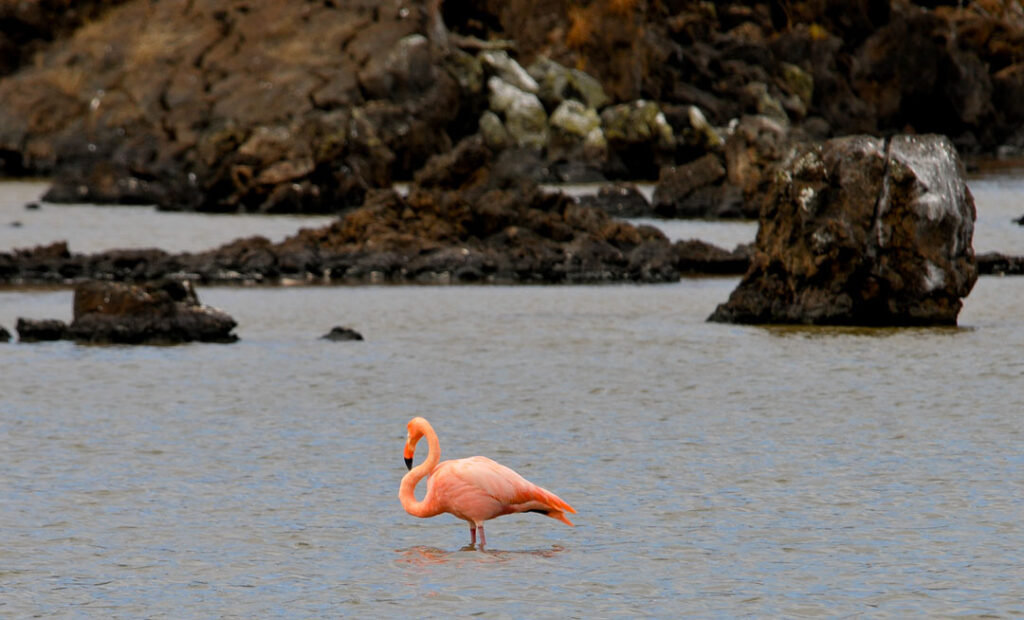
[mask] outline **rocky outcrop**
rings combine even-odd
[[[958,155],[948,138],[933,136],[897,136],[888,140],[862,136],[836,139],[798,153],[775,179],[761,216],[752,265],[727,302],[718,307],[709,320],[723,322],[888,325],[922,325],[955,324],[962,302],[978,276],[972,244],[975,210]]]
[[[104,281],[87,281],[75,286],[73,320],[69,325],[59,320],[35,320],[19,318],[17,327],[21,343],[51,340],[73,340],[80,343],[99,344],[176,344],[196,341],[205,342],[233,342],[238,339],[232,332],[237,322],[222,311],[200,304],[191,283],[187,281],[163,280],[138,285]]]
[[[223,2],[157,3],[129,0],[109,9],[43,51],[35,63],[0,81],[0,153],[28,173],[54,175],[55,183],[47,198],[54,201],[147,202],[166,208],[227,212],[332,212],[361,203],[367,190],[411,174],[431,155],[451,148],[447,129],[474,100],[460,86],[443,53],[430,45],[421,33],[425,21],[420,11],[382,2],[336,3]]]
[[[499,165],[479,137],[470,138],[425,166],[405,195],[389,189],[370,192],[364,205],[325,227],[305,230],[277,244],[261,237],[242,239],[200,254],[171,254],[158,250],[118,250],[92,255],[73,255],[64,243],[0,254],[0,283],[64,283],[93,279],[139,282],[165,277],[209,283],[275,283],[287,280],[348,283],[387,282],[416,282],[589,283],[674,281],[700,263],[692,260],[684,248],[699,242],[670,242],[659,229],[649,226],[634,226],[558,192],[548,192],[520,177],[501,174]],[[715,272],[721,271],[721,262],[715,257]]]
[[[989,252],[977,255],[978,271],[979,275],[1024,275],[1024,256],[1007,255],[1002,253],[994,252]]]
[[[154,202],[163,208],[227,212],[340,212],[361,204],[369,191],[409,177],[428,159],[479,130],[491,149],[532,149],[548,168],[549,178],[655,178],[663,166],[683,166],[711,153],[722,158],[728,184],[743,189],[742,214],[755,216],[771,173],[744,159],[745,153],[770,161],[775,128],[816,138],[853,132],[885,134],[910,129],[948,133],[964,151],[1011,152],[1024,146],[1024,65],[1016,52],[1024,45],[1024,17],[979,1],[927,9],[905,0],[847,2],[631,2],[550,0],[541,11],[530,0],[444,2],[443,13],[452,37],[438,37],[423,2],[284,3],[268,0],[155,3],[144,0],[50,1],[0,4],[0,19],[26,28],[5,28],[0,50],[12,48],[10,74],[0,78],[0,167],[8,174],[53,175],[52,201]],[[713,203],[703,214],[734,214],[732,193],[723,198],[702,190],[678,214]],[[767,118],[757,127],[739,121],[737,144],[727,144],[733,119]],[[515,41],[513,54],[492,49],[507,38]]]
[[[66,331],[69,338],[81,343],[124,344],[173,344],[197,341],[202,342],[233,342],[238,339],[232,332],[237,322],[223,311],[200,304],[190,281],[163,280],[138,285],[110,282],[90,281],[75,287],[73,320]]]

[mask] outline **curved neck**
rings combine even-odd
[[[402,479],[399,492],[399,496],[402,506],[408,513],[418,517],[429,517],[441,513],[434,506],[434,499],[431,494],[429,484],[427,493],[422,501],[416,500],[414,492],[416,486],[422,479],[430,474],[440,461],[440,449],[439,440],[432,427],[426,424],[422,431],[426,437],[428,445],[428,453],[427,458],[424,462],[410,470]]]

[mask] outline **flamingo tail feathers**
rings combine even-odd
[[[536,512],[560,521],[570,526],[574,525],[567,517],[565,513],[567,512],[575,514],[575,509],[566,502],[553,493],[537,486],[534,491],[533,497],[527,509],[530,512]]]

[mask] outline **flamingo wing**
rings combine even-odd
[[[527,480],[513,470],[486,457],[476,456],[468,458],[444,462],[431,476],[439,490],[443,489],[453,513],[468,520],[477,522],[505,514],[517,512],[535,511],[571,525],[564,512],[576,513],[570,505],[553,493]]]

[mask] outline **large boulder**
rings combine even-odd
[[[836,139],[802,150],[776,177],[762,211],[752,265],[727,302],[718,306],[710,321],[744,323],[800,323],[878,325],[954,325],[963,300],[977,279],[977,266],[972,245],[975,210],[973,199],[965,183],[963,167],[952,143],[945,136],[899,136],[888,139],[860,136]]]

